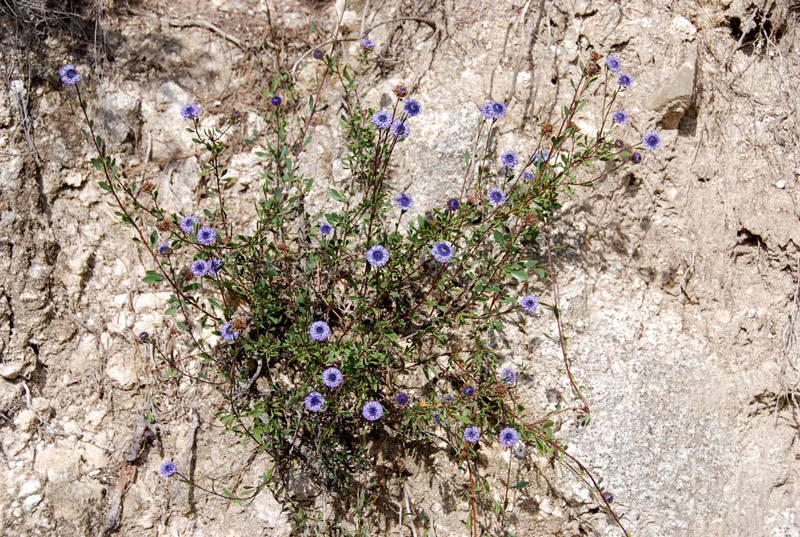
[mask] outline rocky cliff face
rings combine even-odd
[[[499,127],[497,146],[527,151],[542,122],[556,119],[579,61],[594,51],[619,56],[637,80],[622,102],[633,119],[625,140],[636,144],[645,130],[660,130],[664,143],[639,166],[567,198],[553,238],[563,245],[556,263],[573,369],[593,408],[590,425],[559,424],[572,453],[603,478],[630,533],[641,536],[800,535],[798,463],[798,272],[800,265],[798,126],[800,71],[796,9],[786,2],[688,1],[665,5],[650,1],[387,1],[351,1],[343,18],[352,32],[389,19],[370,34],[381,58],[365,101],[379,107],[398,80],[408,82],[426,110],[399,156],[397,168],[422,212],[448,198],[471,138],[478,105],[490,97],[509,103],[508,120]],[[248,454],[212,420],[216,402],[200,385],[159,383],[160,370],[135,335],[146,330],[168,344],[180,345],[161,315],[168,294],[140,282],[150,261],[139,255],[106,203],[87,158],[92,152],[79,133],[70,94],[58,83],[56,69],[68,59],[85,72],[86,91],[112,150],[127,162],[129,173],[156,182],[168,207],[183,212],[203,207],[198,155],[187,138],[178,111],[186,101],[199,101],[209,124],[220,123],[235,108],[244,118],[229,168],[240,179],[229,194],[245,227],[259,192],[259,161],[240,140],[258,123],[260,81],[247,48],[272,34],[257,2],[114,2],[103,7],[98,34],[59,31],[39,36],[41,47],[3,37],[6,93],[0,107],[0,456],[0,516],[5,535],[77,535],[97,533],[106,523],[122,478],[128,479],[119,519],[120,535],[289,535],[290,527],[273,498],[263,493],[251,507],[230,506],[163,482],[155,472],[162,458],[181,456],[193,437],[196,474],[249,484],[263,471],[264,460],[241,466]],[[529,451],[518,473],[532,484],[513,496],[511,515],[516,535],[619,535],[582,486]],[[553,318],[545,314],[509,328],[496,342],[510,361],[534,371],[520,381],[527,406],[544,412],[571,397],[557,348],[542,334],[555,332]],[[433,453],[429,466],[410,466],[409,492],[416,509],[430,514],[437,535],[463,535],[466,511],[455,496],[462,475],[443,453]],[[327,188],[344,179],[337,109],[319,113],[301,170],[319,181],[307,205],[312,212],[325,208]],[[270,3],[273,29],[284,43],[321,43],[344,3],[298,1]],[[123,455],[146,412],[159,419],[158,442],[148,444],[135,474],[127,475]],[[577,124],[596,129],[597,116],[589,107]],[[300,88],[312,85],[316,66],[300,71]],[[314,483],[296,483],[297,494],[314,499]],[[204,417],[193,434],[192,407]],[[487,452],[489,472],[501,455]]]

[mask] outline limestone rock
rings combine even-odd
[[[648,96],[644,103],[646,107],[657,114],[659,128],[668,130],[677,128],[680,121],[692,104],[695,84],[695,61],[690,61],[683,64],[675,71],[665,76],[665,83],[659,88]]]

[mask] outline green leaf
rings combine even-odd
[[[172,306],[171,306],[165,310],[164,315],[167,316],[173,315],[178,309],[179,306],[178,305],[174,305]]]
[[[516,270],[512,269],[507,271],[512,277],[519,281],[525,281],[529,278],[528,277],[527,273],[521,270]]]
[[[148,270],[146,276],[141,280],[145,283],[157,283],[163,281],[164,278],[159,273],[154,271]]]
[[[330,193],[333,199],[340,202],[344,203],[347,201],[343,194],[338,191],[335,189],[331,188]]]
[[[523,488],[529,484],[529,482],[525,481],[521,481],[510,487],[513,489],[519,489]]]

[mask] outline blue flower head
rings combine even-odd
[[[194,276],[199,277],[203,277],[207,275],[209,270],[208,264],[205,260],[197,259],[191,265],[191,271]]]
[[[460,204],[457,198],[451,198],[447,203],[448,209],[451,211],[456,211],[460,208]]]
[[[199,219],[192,215],[190,215],[185,217],[181,220],[180,227],[185,233],[190,234],[194,233],[197,226],[199,226]]]
[[[312,339],[321,342],[325,341],[329,338],[330,334],[330,328],[328,324],[324,321],[319,320],[312,323],[309,329],[309,334]]]
[[[403,139],[407,138],[410,133],[410,128],[406,122],[398,119],[393,121],[391,125],[391,131],[394,136],[399,139]]]
[[[488,193],[488,197],[489,203],[496,207],[503,205],[507,200],[507,195],[498,187],[492,187]]]
[[[504,166],[510,169],[516,167],[519,161],[518,156],[515,152],[511,150],[507,150],[501,154],[501,161]]]
[[[433,412],[432,417],[436,425],[440,425],[441,424],[440,413],[438,410]]]
[[[282,100],[280,96],[274,95],[270,100],[271,104],[274,106],[279,106],[282,102]]]
[[[305,406],[309,411],[314,412],[319,412],[324,409],[325,404],[325,400],[323,396],[319,392],[313,391],[306,395],[304,402]]]
[[[377,112],[372,116],[372,121],[376,128],[383,130],[389,128],[392,124],[392,116],[390,112],[383,110]]]
[[[203,227],[198,230],[197,235],[197,239],[200,244],[207,246],[214,244],[216,241],[216,233],[214,229],[210,227]]]
[[[421,104],[417,101],[412,99],[405,100],[405,110],[408,116],[412,117],[417,116],[421,112],[422,108]]]
[[[67,64],[59,69],[59,74],[61,79],[64,84],[69,85],[74,85],[78,83],[82,78],[80,74],[78,74],[73,64]]]
[[[404,393],[399,393],[396,398],[398,404],[402,405],[406,405],[407,404],[409,400],[408,396]]]
[[[608,68],[614,73],[618,73],[622,70],[622,65],[620,59],[613,55],[609,55],[606,62]]]
[[[612,503],[614,501],[614,497],[612,493],[605,490],[602,494],[603,499],[608,503]]]
[[[507,109],[506,105],[504,103],[497,101],[489,102],[481,106],[481,112],[482,116],[486,119],[499,119],[505,116]]]
[[[437,241],[431,249],[431,252],[435,259],[441,263],[446,263],[452,260],[454,256],[454,250],[451,244],[445,241]]]
[[[647,149],[651,150],[655,150],[660,146],[661,142],[661,138],[658,132],[654,131],[649,131],[651,132],[646,133],[643,139],[643,144]]]
[[[500,441],[504,446],[508,447],[512,447],[518,442],[519,438],[519,432],[515,428],[507,427],[500,431]]]
[[[549,159],[550,155],[549,150],[543,150],[539,151],[532,155],[531,159],[531,163],[537,166],[545,162]]]
[[[390,256],[389,252],[386,248],[381,245],[375,245],[368,250],[367,255],[367,260],[371,266],[376,267],[383,267],[388,261]]]
[[[528,181],[530,181],[534,179],[534,175],[530,172],[526,171],[521,174],[522,179],[527,182]]]
[[[414,203],[412,198],[409,194],[405,193],[399,193],[396,199],[396,203],[399,208],[404,211],[407,211],[413,208]]]
[[[633,77],[631,75],[622,73],[619,77],[619,84],[624,88],[629,88],[633,85],[634,81]]]
[[[323,382],[327,387],[332,389],[338,387],[342,384],[343,380],[343,374],[338,368],[334,367],[329,367],[323,372],[322,376]]]
[[[167,241],[166,242],[162,242],[159,247],[158,251],[160,255],[170,255],[172,252],[172,247],[171,242]]]
[[[330,235],[333,231],[333,226],[327,223],[324,223],[319,226],[319,233],[325,236]]]
[[[375,401],[368,401],[362,408],[362,415],[367,421],[373,422],[379,420],[383,415],[384,411],[382,406],[379,402]]]
[[[631,157],[632,163],[633,161],[636,165],[637,164],[641,163],[643,158],[641,154],[642,153],[636,152],[635,151]]]
[[[185,119],[193,119],[198,117],[200,112],[200,107],[195,103],[188,103],[182,107],[180,112],[182,117]]]
[[[475,388],[471,385],[467,385],[463,390],[463,394],[467,397],[471,397],[474,393],[475,392]]]
[[[613,115],[613,119],[615,123],[619,124],[624,125],[628,123],[630,118],[629,114],[624,110],[617,110]]]
[[[370,51],[374,50],[375,46],[375,42],[369,39],[362,39],[360,43],[362,48],[365,50]]]
[[[535,295],[531,294],[523,297],[519,299],[519,302],[524,311],[530,313],[534,313],[538,310],[539,306],[539,302]]]
[[[221,336],[225,341],[232,342],[239,336],[239,332],[232,329],[232,324],[229,322],[227,322],[222,325],[220,332]]]
[[[323,56],[323,51],[319,49],[317,49],[313,51],[313,57],[316,59],[321,59]]]
[[[167,460],[169,461],[165,461],[161,464],[159,472],[162,477],[168,478],[177,473],[177,467],[174,462]]]
[[[222,265],[222,261],[217,258],[212,258],[207,262],[208,268],[208,275],[213,276],[217,276],[218,272]]]
[[[505,368],[501,373],[501,377],[506,384],[510,385],[514,385],[517,381],[517,374],[513,370],[509,368]]]
[[[466,441],[473,444],[478,442],[480,438],[480,430],[475,426],[468,426],[464,431],[464,437]]]

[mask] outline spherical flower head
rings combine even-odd
[[[409,400],[408,396],[404,393],[399,393],[396,398],[398,404],[401,405],[405,405],[407,404]]]
[[[539,151],[532,155],[531,160],[532,163],[537,166],[545,162],[549,159],[550,155],[549,150],[543,150]]]
[[[452,260],[454,256],[454,249],[451,244],[445,241],[437,241],[430,250],[435,259],[441,263],[446,263]]]
[[[182,117],[185,119],[193,119],[198,117],[200,112],[200,107],[195,103],[188,103],[182,107],[180,112]]]
[[[390,112],[384,110],[380,110],[375,113],[372,117],[372,121],[376,128],[383,130],[389,128],[392,124],[392,116]]]
[[[167,478],[172,476],[177,473],[177,467],[174,462],[168,460],[163,462],[160,467],[159,472],[162,477]]]
[[[373,422],[379,420],[383,416],[384,410],[382,406],[379,402],[375,401],[368,401],[362,408],[362,416],[368,421]]]
[[[522,179],[527,182],[531,181],[534,179],[534,175],[530,172],[529,172],[526,171],[521,174]]]
[[[614,497],[612,493],[605,490],[602,494],[603,499],[608,503],[612,503],[614,501]]]
[[[661,143],[661,138],[658,132],[654,131],[650,131],[644,135],[643,141],[643,145],[648,149],[653,150],[657,149]]]
[[[399,84],[394,87],[393,92],[397,97],[401,99],[405,98],[408,94],[408,88],[401,84]]]
[[[78,83],[82,78],[80,74],[78,74],[73,64],[67,64],[59,69],[59,74],[61,79],[64,84],[69,85],[74,85]]]
[[[313,51],[313,57],[316,59],[321,59],[323,56],[323,51],[319,49],[317,49]]]
[[[367,255],[367,260],[371,266],[376,267],[382,267],[386,265],[389,260],[390,254],[388,250],[381,245],[375,245],[368,250]]]
[[[197,233],[197,239],[200,244],[207,246],[214,244],[216,241],[216,234],[215,230],[211,227],[206,226],[199,229]]]
[[[275,95],[270,99],[270,103],[274,106],[279,106],[282,102],[282,98],[279,96]]]
[[[333,226],[327,223],[324,223],[319,226],[319,233],[325,236],[330,235],[333,231]]]
[[[192,215],[190,215],[185,217],[181,220],[180,227],[185,233],[190,234],[195,232],[195,228],[199,225],[199,219]]]
[[[148,332],[144,331],[146,332],[142,332],[139,334],[139,338],[142,340],[146,340],[150,337]]]
[[[333,389],[338,387],[342,384],[343,380],[343,374],[338,368],[334,367],[329,367],[324,371],[322,375],[323,383],[329,388]]]
[[[207,262],[208,267],[208,275],[213,276],[217,276],[222,265],[222,261],[217,258],[213,258]]]
[[[414,203],[412,198],[409,194],[405,193],[399,193],[396,199],[396,203],[397,207],[404,211],[407,211],[413,208]]]
[[[304,402],[305,406],[309,411],[314,412],[319,412],[324,409],[325,404],[325,400],[323,396],[319,392],[313,391],[306,395]]]
[[[506,113],[507,108],[505,104],[498,101],[488,102],[484,104],[480,107],[481,115],[486,119],[499,119],[503,117]]]
[[[312,339],[316,341],[323,342],[329,338],[330,334],[330,328],[328,324],[324,321],[319,320],[312,323],[309,329],[309,334]]]
[[[450,211],[456,211],[460,208],[460,204],[457,198],[452,198],[447,202],[447,206]]]
[[[632,156],[631,157],[632,162],[636,164],[642,163],[643,158],[640,152],[634,152]]]
[[[158,251],[160,255],[168,255],[172,253],[172,251],[171,242],[162,242],[159,247]]]
[[[503,165],[507,168],[511,169],[517,166],[519,161],[518,156],[513,150],[509,150],[501,153],[501,161]]]
[[[630,117],[628,113],[624,110],[617,110],[613,115],[613,119],[615,123],[623,125],[628,124]]]
[[[453,404],[455,401],[455,397],[453,394],[449,393],[445,393],[442,397],[442,401],[446,404]]]
[[[199,277],[203,277],[207,275],[209,270],[208,264],[205,260],[197,259],[191,265],[191,271],[194,276]]]
[[[519,432],[515,428],[507,427],[500,431],[500,441],[504,446],[508,447],[512,447],[518,442],[519,438]]]
[[[421,113],[422,105],[417,101],[413,99],[408,99],[405,103],[405,110],[408,116],[412,117],[416,116]]]
[[[480,438],[480,430],[475,426],[468,426],[464,431],[464,439],[468,442],[474,444],[478,442]]]
[[[507,195],[498,187],[492,187],[488,193],[488,197],[489,203],[496,207],[503,205],[507,200]]]
[[[516,372],[509,368],[505,368],[501,373],[501,377],[506,384],[510,386],[515,384],[517,381],[517,376]]]
[[[225,341],[232,342],[239,336],[239,332],[232,329],[232,324],[229,322],[227,322],[222,325],[220,332],[221,336]]]
[[[398,119],[393,121],[391,125],[391,131],[394,136],[399,139],[403,139],[407,138],[410,133],[410,128],[406,122]]]
[[[369,39],[362,39],[360,43],[362,48],[365,50],[370,51],[374,50],[375,46],[375,42]]]
[[[619,77],[619,84],[624,88],[629,88],[633,85],[634,81],[633,77],[631,75],[623,73]]]
[[[440,413],[438,410],[433,412],[432,417],[436,425],[440,425],[441,424]]]
[[[524,311],[530,313],[534,313],[538,310],[539,306],[539,302],[535,295],[531,294],[523,297],[519,299],[519,302]]]
[[[474,394],[475,390],[474,386],[468,385],[463,389],[463,393],[466,397],[470,397]]]
[[[614,144],[616,148],[621,149],[624,145],[624,144],[623,140],[619,139],[618,139],[616,140],[615,140]]]
[[[619,58],[613,55],[609,55],[606,62],[608,69],[614,73],[619,73],[622,68],[622,64]]]

